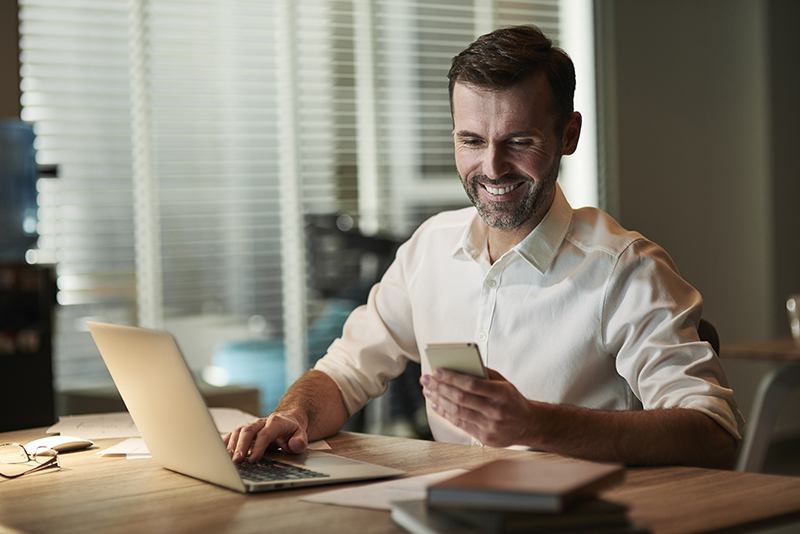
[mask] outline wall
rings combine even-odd
[[[798,4],[790,1],[728,0],[615,0],[597,2],[602,47],[599,61],[605,106],[601,135],[609,152],[604,171],[610,186],[609,209],[627,228],[635,229],[664,246],[676,262],[684,277],[702,292],[705,301],[704,316],[716,325],[723,343],[789,334],[784,303],[789,292],[800,292],[800,229],[800,210],[791,206],[800,200],[797,155],[797,138],[800,50],[797,34]],[[724,366],[746,416],[758,381],[771,365],[729,361]],[[800,412],[784,409],[779,422],[779,433],[800,433]]]

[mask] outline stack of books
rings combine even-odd
[[[556,461],[544,459],[525,460],[496,460],[471,471],[430,486],[425,500],[395,502],[392,507],[392,520],[412,534],[459,534],[572,533],[621,534],[642,533],[647,531],[629,522],[627,506],[597,498],[599,491],[622,481],[625,469],[620,465],[577,461]]]

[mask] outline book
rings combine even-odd
[[[539,532],[568,532],[588,530],[594,532],[601,530],[628,528],[627,506],[596,498],[586,498],[569,505],[562,513],[519,512],[506,512],[457,508],[437,508],[436,512],[464,525],[467,525],[487,534],[501,534]]]
[[[408,501],[400,501],[392,503],[391,520],[411,534],[481,534],[480,529],[472,528],[440,512],[428,507],[425,500],[410,500]]]
[[[515,512],[490,512],[460,509],[456,515],[453,510],[432,507],[424,500],[399,501],[392,504],[391,518],[393,522],[411,534],[518,534],[534,532],[538,534],[646,534],[648,530],[628,521],[626,507],[605,501],[599,501],[582,512],[578,507],[596,500],[590,499],[566,512],[557,514],[547,513]],[[514,520],[509,521],[507,516],[515,516]],[[486,519],[493,516],[494,518],[487,524]]]
[[[597,463],[578,460],[558,461],[545,459],[507,460],[492,461],[468,472],[429,486],[427,492],[428,501],[432,507],[456,507],[503,511],[525,511],[557,513],[563,511],[568,504],[581,498],[596,495],[599,491],[619,482],[624,478],[624,467],[619,464]]]

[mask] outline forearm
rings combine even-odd
[[[347,420],[348,415],[336,383],[326,374],[320,371],[310,370],[293,384],[281,400],[274,413],[293,417],[306,426],[309,441],[319,440],[337,433]]]
[[[734,465],[737,448],[736,440],[711,418],[700,412],[689,409],[661,409],[638,411],[604,412],[557,405],[531,402],[533,421],[526,434],[526,444],[535,448],[586,459],[602,461],[616,461],[631,465],[663,465],[674,464],[729,469]]]

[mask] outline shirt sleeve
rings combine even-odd
[[[603,312],[603,336],[607,350],[616,356],[617,371],[627,382],[645,409],[682,407],[697,410],[709,416],[735,437],[741,439],[739,428],[744,422],[728,383],[720,360],[709,344],[698,339],[697,327],[702,313],[702,299],[699,293],[680,277],[671,259],[663,249],[643,238],[633,242],[619,257],[608,283]]]
[[[363,407],[369,399],[379,397],[386,389],[389,381],[401,374],[410,360],[420,362],[413,331],[412,312],[404,280],[402,256],[407,245],[403,245],[398,252],[398,257],[392,264],[380,282],[371,289],[367,303],[354,310],[344,325],[342,337],[334,341],[323,358],[316,363],[315,369],[326,373],[336,382],[348,412],[351,416]]]

